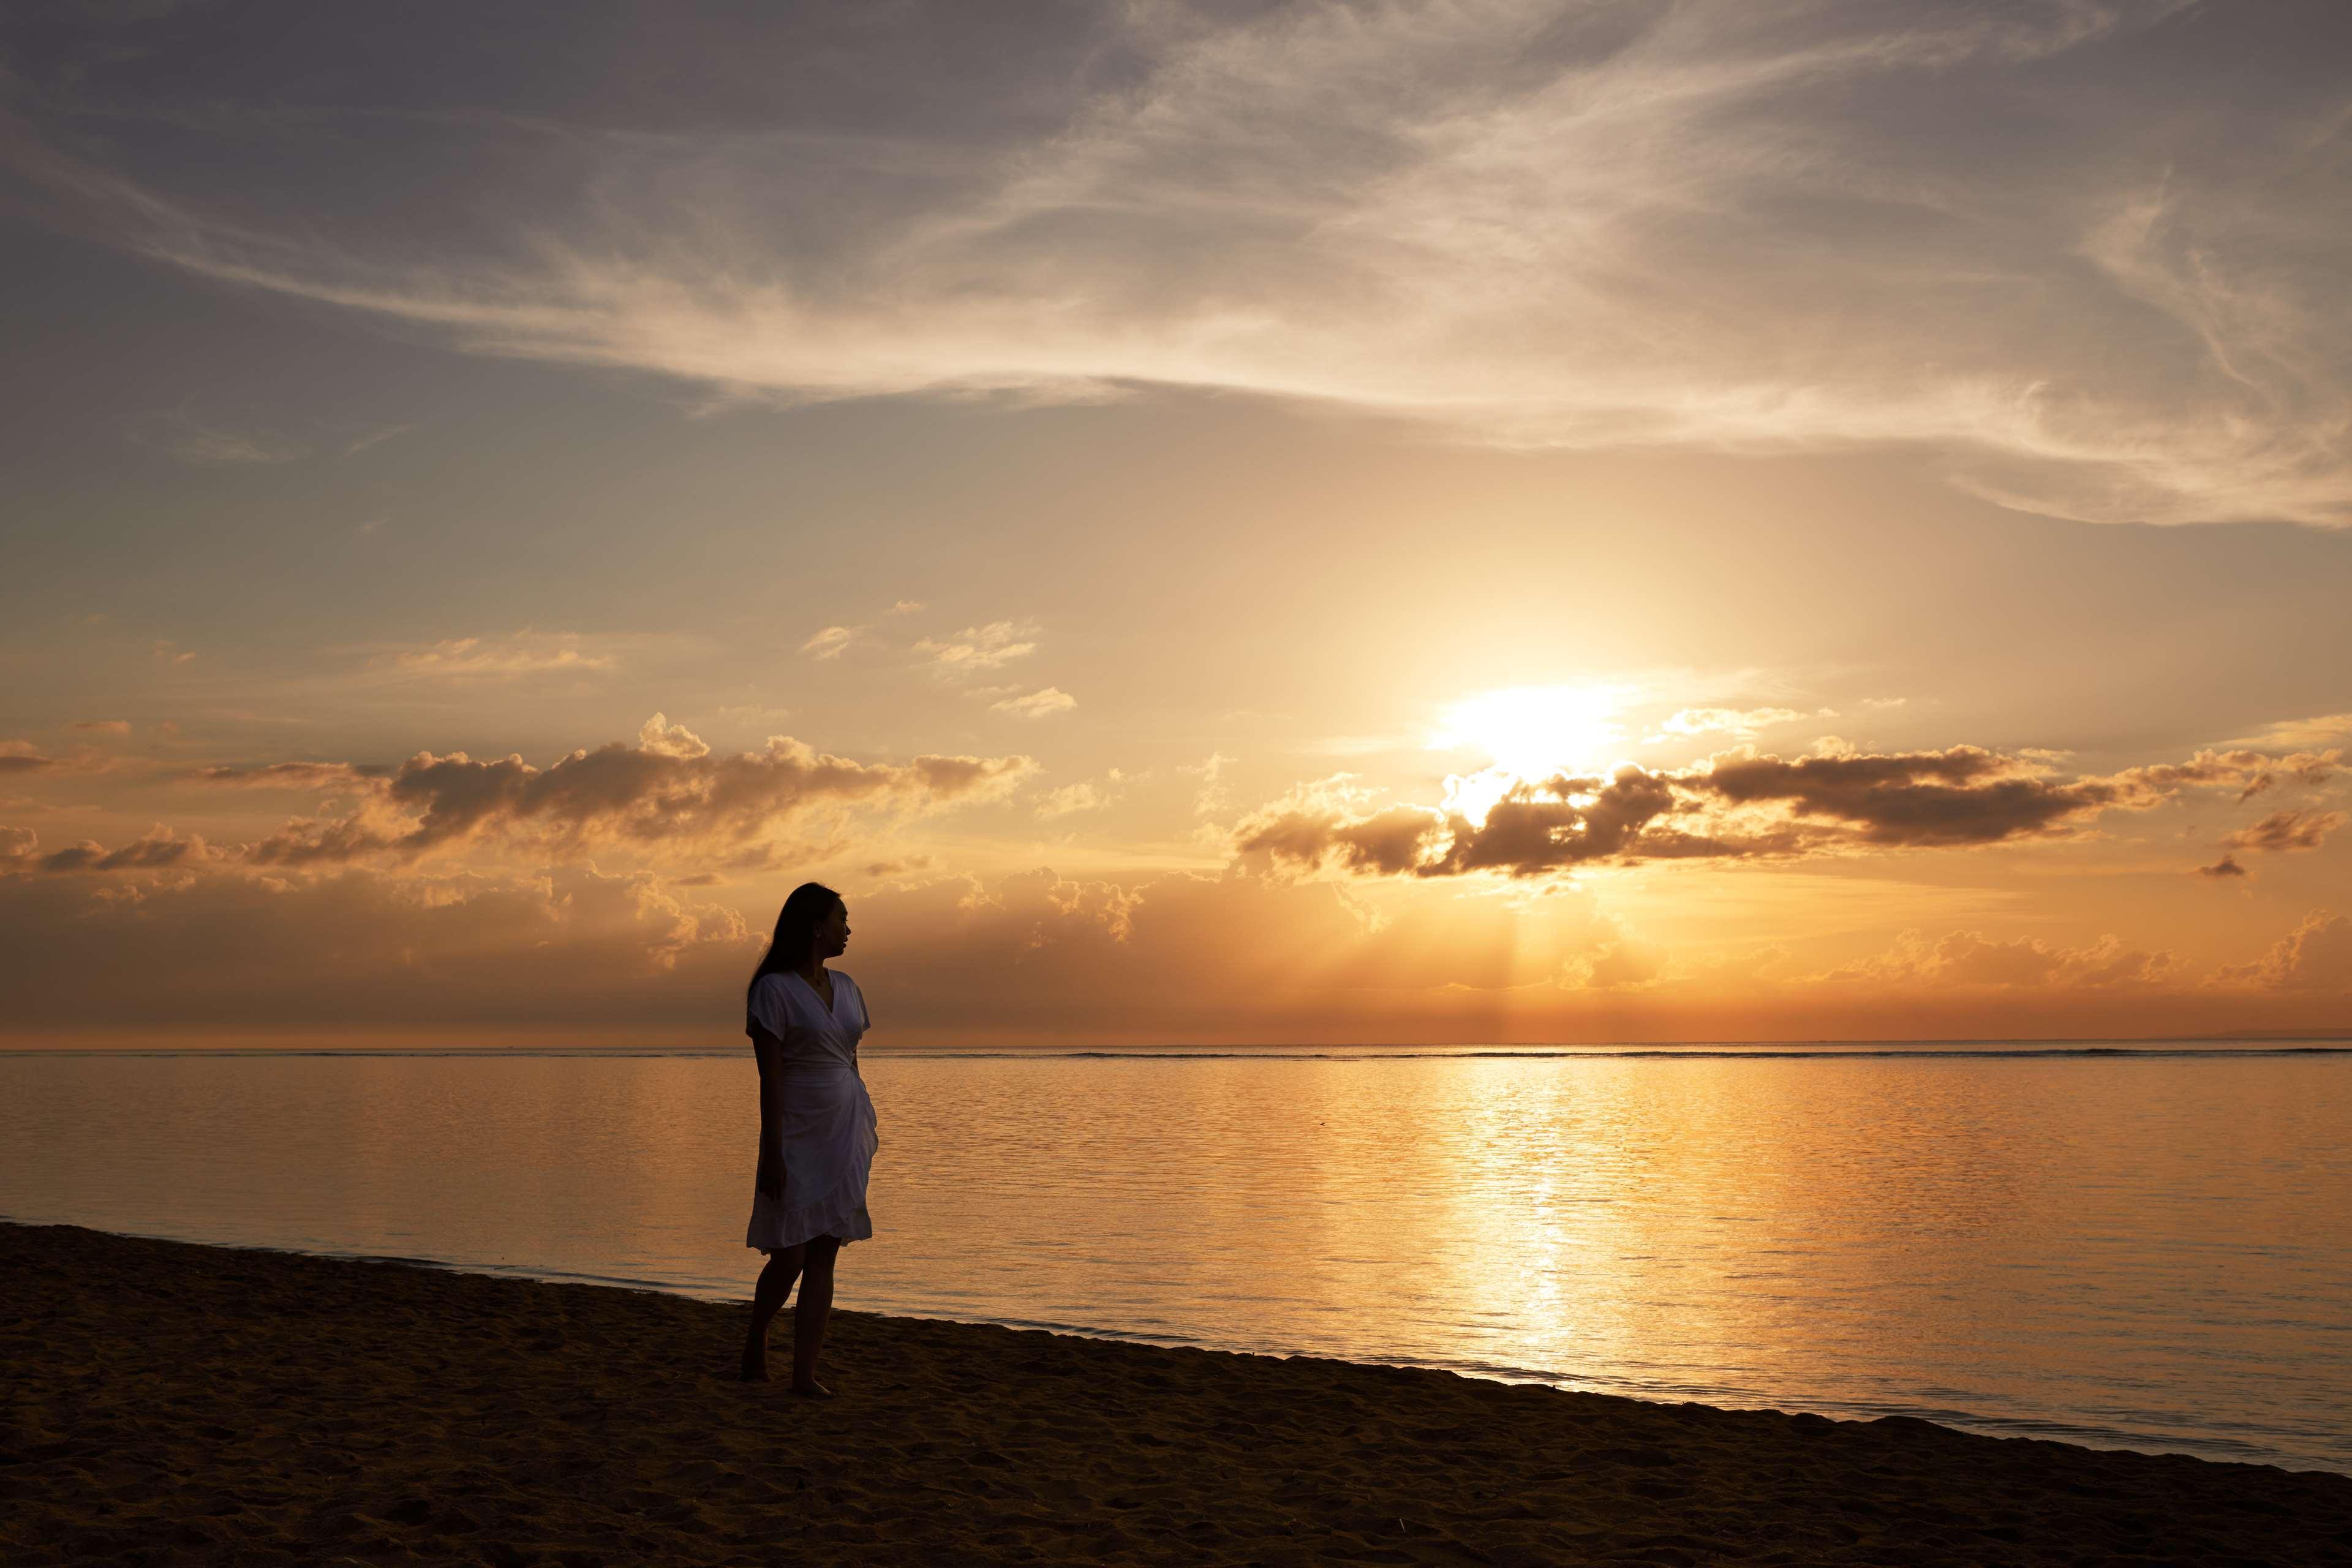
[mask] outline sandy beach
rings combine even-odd
[[[0,1335],[6,1383],[0,1542],[9,1564],[238,1563],[697,1563],[1077,1562],[1198,1563],[2321,1563],[2352,1562],[2352,1478],[1968,1436],[1911,1419],[1859,1422],[1659,1405],[1343,1363],[1171,1350],[979,1326],[837,1313],[826,1361],[839,1399],[815,1404],[730,1380],[744,1310],[643,1292],[126,1238],[76,1228],[0,1226]]]

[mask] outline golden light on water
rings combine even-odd
[[[1474,748],[1486,752],[1495,767],[1523,779],[1542,779],[1556,773],[1599,769],[1608,761],[1608,752],[1623,735],[1613,718],[1627,695],[1622,689],[1603,685],[1500,688],[1467,698],[1448,706],[1428,743],[1431,749]]]

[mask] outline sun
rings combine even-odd
[[[1475,748],[1486,752],[1494,766],[1524,779],[1541,779],[1559,772],[1600,768],[1623,732],[1612,721],[1624,695],[1616,688],[1591,686],[1506,688],[1475,695],[1449,706],[1441,716],[1441,728],[1429,740],[1430,749]]]

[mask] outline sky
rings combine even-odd
[[[844,893],[877,1046],[2102,1038],[2352,1028],[2352,88],[2334,5],[2147,0],[1322,5],[399,5],[26,1],[0,16],[0,1043],[723,1044],[782,896],[809,879]]]

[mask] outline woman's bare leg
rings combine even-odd
[[[804,1269],[795,1310],[793,1393],[805,1396],[828,1397],[831,1392],[816,1381],[819,1354],[834,1295],[835,1266],[841,1244],[837,1238],[824,1236],[806,1243]]]
[[[746,1382],[767,1381],[766,1343],[769,1327],[780,1311],[803,1266],[804,1245],[768,1251],[766,1262],[755,1286],[751,1320],[742,1358],[741,1379]]]

